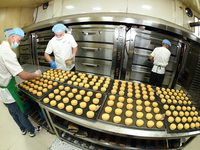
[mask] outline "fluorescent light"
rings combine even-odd
[[[150,10],[151,8],[151,6],[147,5],[143,5],[142,8]]]
[[[101,8],[99,7],[94,7],[93,10],[101,10]]]
[[[65,7],[68,9],[74,9],[74,6],[70,5]]]

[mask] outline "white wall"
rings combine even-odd
[[[185,6],[180,1],[176,0],[123,0],[125,1],[119,0],[103,0],[99,1],[95,0],[86,0],[88,1],[82,0],[54,0],[49,3],[48,9],[44,10],[43,10],[41,5],[38,9],[38,14],[35,22],[39,22],[44,20],[62,16],[78,14],[84,13],[105,12],[114,12],[131,13],[144,15],[163,19],[181,26],[191,30],[195,28],[191,28],[188,23],[194,21],[194,16],[192,17],[188,17],[185,13]],[[193,11],[193,12],[196,16],[200,16],[197,12]],[[34,16],[35,18],[37,9],[35,9]]]

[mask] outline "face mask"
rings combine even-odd
[[[64,36],[63,36],[59,38],[56,37],[56,38],[58,41],[63,39]]]
[[[11,47],[12,49],[16,49],[18,46],[18,44],[15,40],[14,44],[12,43],[11,42]]]

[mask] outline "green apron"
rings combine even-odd
[[[12,78],[9,83],[6,87],[0,86],[0,88],[7,88],[10,93],[15,100],[21,111],[23,114],[25,111],[25,110],[23,106],[22,102],[18,93],[18,91],[16,85],[15,77],[12,77]]]

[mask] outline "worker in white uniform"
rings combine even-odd
[[[149,84],[160,87],[162,86],[162,84],[165,74],[165,69],[168,64],[170,58],[171,52],[170,53],[169,48],[171,45],[170,41],[166,39],[165,38],[162,42],[162,47],[158,47],[154,49],[152,53],[151,53],[149,58],[153,63],[153,67],[151,71],[150,80]]]
[[[50,64],[51,68],[55,69],[59,69],[67,71],[75,71],[75,67],[74,63],[71,64],[73,65],[66,65],[65,61],[70,59],[74,61],[75,61],[75,57],[77,50],[77,44],[75,40],[72,35],[65,33],[66,29],[66,26],[63,24],[57,24],[53,26],[52,30],[55,34],[55,36],[49,41],[46,49],[44,55],[46,59]],[[53,51],[55,58],[55,62],[50,56],[50,55]]]
[[[13,49],[17,48],[20,43],[21,39],[24,37],[24,33],[22,29],[18,28],[14,28],[9,35],[8,40],[2,42],[0,46],[0,99],[8,109],[11,115],[16,123],[19,127],[23,135],[25,135],[28,131],[30,137],[34,137],[36,133],[40,132],[41,131],[41,127],[40,126],[34,127],[33,126],[28,119],[28,117],[27,113],[26,113],[19,95],[18,92],[16,85],[15,76],[18,76],[17,75],[24,80],[28,80],[32,79],[41,75],[41,71],[37,70],[33,73],[24,72],[18,61],[16,55],[13,51]]]

